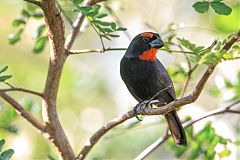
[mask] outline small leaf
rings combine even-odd
[[[102,28],[103,31],[109,33],[113,32],[113,30],[109,28]]]
[[[197,2],[195,3],[194,3],[192,7],[198,12],[200,13],[204,13],[208,11],[209,9],[209,2]]]
[[[71,1],[75,4],[80,4],[85,0],[73,0]]]
[[[12,26],[16,27],[21,25],[21,24],[25,25],[26,23],[25,19],[22,17],[16,19],[12,22]]]
[[[101,7],[102,6],[97,4],[93,6],[92,7],[92,11],[97,11],[98,12]]]
[[[0,67],[0,73],[1,73],[5,72],[8,68],[8,66],[2,66],[4,67]]]
[[[225,59],[232,59],[233,58],[231,54],[224,54],[223,57]]]
[[[93,23],[96,23],[102,26],[111,26],[111,23],[109,22],[105,22],[98,20],[94,20]]]
[[[42,37],[38,39],[35,43],[33,51],[36,53],[40,53],[44,48],[47,40],[47,37]]]
[[[39,19],[44,17],[43,13],[41,11],[37,11],[33,14],[32,15],[33,17]]]
[[[126,31],[128,29],[126,28],[120,27],[115,30],[117,31]]]
[[[85,15],[91,17],[93,17],[99,13],[96,11],[89,11],[91,12],[86,12]]]
[[[2,149],[5,143],[5,140],[3,139],[1,140],[0,141],[0,152],[2,152]]]
[[[121,37],[118,35],[112,34],[108,34],[108,36],[113,37]]]
[[[96,18],[102,18],[107,16],[107,14],[105,13],[101,13],[93,17]]]
[[[11,75],[3,75],[1,76],[0,77],[0,82],[2,82],[6,81],[6,80],[11,78],[13,76]]]
[[[14,33],[8,35],[8,39],[10,44],[14,44],[20,40],[22,32],[23,32],[23,29],[20,29],[18,30]]]
[[[222,151],[218,154],[220,158],[220,159],[228,156],[231,154],[231,151],[225,147],[223,151]]]
[[[12,156],[14,154],[14,150],[10,149],[9,149],[5,151],[0,154],[0,160],[9,160]]]
[[[21,13],[23,17],[29,18],[31,15],[26,9],[23,9]]]
[[[43,34],[46,28],[46,25],[45,24],[38,26],[38,27],[35,33],[35,36],[34,36],[36,39],[41,37]]]
[[[227,15],[231,14],[232,10],[231,8],[224,3],[222,2],[216,1],[218,2],[210,2],[211,7],[213,8],[215,12],[221,15]]]
[[[91,10],[92,8],[92,6],[85,6],[78,8],[83,12],[87,12]]]
[[[111,24],[111,28],[114,30],[116,30],[116,25],[113,21]]]

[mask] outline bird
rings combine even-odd
[[[158,103],[158,108],[173,101],[176,100],[176,96],[174,86],[172,81],[167,71],[161,62],[157,59],[156,55],[158,51],[158,49],[164,46],[164,43],[158,33],[150,32],[144,32],[135,36],[129,45],[124,55],[121,60],[120,65],[120,73],[121,77],[132,96],[141,104],[141,103],[145,105],[151,100],[156,100]],[[174,110],[164,115],[175,144],[178,146],[187,146],[187,142],[186,135],[180,120],[177,114],[176,110]],[[141,108],[142,112],[144,112],[144,108]]]

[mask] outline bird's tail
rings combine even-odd
[[[178,145],[185,146],[187,145],[187,141],[186,137],[185,132],[178,116],[176,111],[175,110],[165,115],[165,117],[167,121],[169,128],[170,131],[175,143]]]

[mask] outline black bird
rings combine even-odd
[[[153,99],[159,101],[160,103],[165,104],[169,103],[175,100],[176,98],[174,87],[171,79],[167,71],[162,64],[156,57],[157,50],[165,45],[164,44],[159,34],[150,32],[143,32],[145,33],[138,34],[131,42],[124,56],[121,61],[120,66],[120,72],[122,79],[126,85],[128,89],[134,98],[139,102],[143,102],[151,99],[154,95],[158,95]],[[175,110],[165,115],[170,131],[175,143],[178,145],[187,146],[187,141],[186,136],[183,128],[176,111]]]

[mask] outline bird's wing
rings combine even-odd
[[[176,96],[174,86],[172,81],[167,71],[163,65],[162,65],[160,61],[157,60],[157,67],[158,65],[157,70],[158,73],[157,76],[158,74],[157,78],[160,84],[161,83],[164,87],[165,88],[166,88],[170,86],[171,86],[171,88],[167,90],[167,91],[174,100],[176,99]]]

